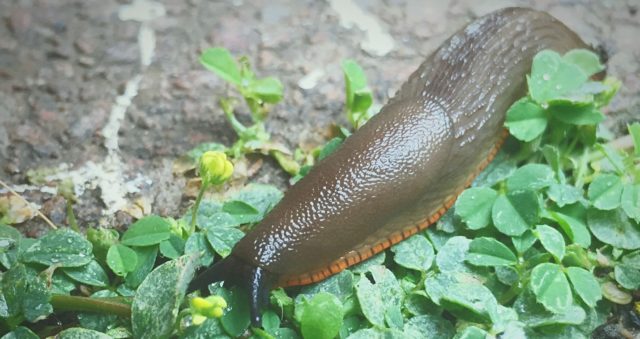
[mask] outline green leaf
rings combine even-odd
[[[566,277],[562,271],[561,266],[549,263],[542,263],[533,268],[531,275],[531,287],[538,301],[545,306],[545,308],[554,313],[561,313],[566,312],[568,308],[572,305],[573,301],[571,290]]]
[[[556,260],[561,261],[564,256],[565,252],[565,244],[564,239],[561,233],[554,228],[547,225],[537,225],[535,233],[536,234],[544,248],[556,258]]]
[[[22,258],[24,262],[33,263],[37,263],[49,266],[54,265],[61,267],[78,267],[88,264],[92,259],[92,245],[82,236],[68,229],[62,229],[49,232],[26,249],[23,253]]]
[[[495,227],[503,234],[511,236],[518,236],[523,233],[538,221],[540,208],[537,194],[535,192],[526,190],[527,191],[511,192],[506,195],[499,195],[492,208],[492,217]]]
[[[464,263],[468,253],[469,247],[471,241],[467,238],[462,236],[454,236],[448,240],[438,252],[436,256],[436,264],[441,272],[456,272],[454,271],[471,272],[470,268]]]
[[[562,261],[562,264],[566,267],[570,266],[574,266],[581,267],[587,269],[592,269],[593,265],[586,250],[578,244],[571,244],[566,247],[566,252],[565,256]]]
[[[310,300],[303,304],[303,311],[300,325],[302,334],[304,338],[315,339],[332,339],[338,334],[343,322],[343,306],[339,299],[335,296],[328,293],[322,292],[317,294]]]
[[[545,50],[536,54],[533,60],[531,75],[527,79],[530,95],[538,104],[544,104],[553,99],[560,98],[578,89],[587,81],[588,77],[581,68],[573,64],[563,60],[558,53],[549,50]]]
[[[640,251],[635,251],[624,255],[621,259],[621,263],[623,264],[634,268],[640,270]]]
[[[283,94],[283,86],[281,82],[277,79],[273,77],[265,77],[267,78],[258,79],[254,80],[249,83],[248,90],[254,95],[263,101],[269,103],[275,103],[279,102],[282,98]]]
[[[447,320],[440,316],[434,315],[421,315],[411,318],[404,326],[404,332],[407,338],[451,338],[454,336],[455,332],[454,326]]]
[[[587,305],[591,307],[595,307],[598,301],[602,299],[602,294],[600,286],[598,282],[595,278],[592,273],[582,268],[576,267],[568,267],[566,272],[573,287],[577,294],[583,301]]]
[[[128,274],[125,279],[126,286],[130,288],[137,288],[152,270],[156,260],[158,250],[158,246],[150,246],[146,247],[135,247],[132,249],[136,252],[137,260],[137,264],[134,270]]]
[[[207,318],[202,324],[198,325],[194,325],[187,328],[184,332],[182,339],[201,339],[214,338],[219,339],[228,338],[225,334],[224,330],[221,325],[220,320],[215,318]]]
[[[374,327],[374,328],[361,329],[353,333],[346,338],[349,339],[405,339],[406,337],[403,332],[395,329],[390,329],[378,328]]]
[[[616,264],[614,268],[614,275],[617,282],[623,287],[629,290],[635,290],[640,288],[640,269],[631,265],[621,264]]]
[[[625,176],[625,166],[624,159],[620,151],[615,149],[608,145],[599,144],[595,144],[594,147],[601,153],[606,157],[601,161],[599,166],[609,171],[614,171],[620,176]],[[611,175],[610,173],[606,175]]]
[[[151,215],[142,218],[131,225],[127,231],[122,235],[121,242],[123,245],[132,246],[148,246],[158,244],[164,240],[170,239],[170,224],[164,219],[155,215]]]
[[[229,290],[221,289],[219,295],[225,299],[228,305],[227,310],[221,319],[222,326],[229,335],[235,338],[240,336],[248,327],[250,323],[250,315],[248,294],[244,290],[234,287]]]
[[[547,193],[550,199],[556,203],[560,207],[567,205],[572,204],[580,200],[583,196],[583,191],[580,189],[570,185],[553,183],[549,187],[549,189]]]
[[[496,266],[495,271],[497,279],[502,283],[508,286],[518,283],[519,279],[520,279],[519,275],[517,271],[514,267],[508,266]]]
[[[18,246],[22,236],[19,231],[12,227],[6,225],[0,224],[0,253],[4,253]]]
[[[207,238],[212,247],[220,256],[224,257],[228,256],[235,245],[244,235],[243,231],[233,228],[212,228],[207,233]]]
[[[528,97],[524,97],[514,103],[508,110],[506,114],[505,125],[509,130],[510,134],[519,140],[526,142],[532,141],[543,133],[547,127],[548,119],[544,109]]]
[[[551,117],[565,123],[573,125],[596,125],[604,120],[604,116],[602,112],[596,108],[594,104],[590,104],[585,106],[577,107],[574,105],[568,106],[562,105],[558,105],[550,107],[549,110]]]
[[[472,184],[473,187],[479,187],[486,186],[488,187],[493,186],[497,183],[502,181],[510,176],[516,169],[516,163],[512,157],[508,157],[504,151],[499,151],[493,160],[489,164],[474,180]]]
[[[253,207],[263,215],[265,214],[279,202],[283,195],[283,193],[276,187],[272,185],[257,184],[249,184],[236,194],[230,197],[230,199],[244,202]]]
[[[237,63],[226,48],[211,48],[204,51],[200,57],[201,64],[206,68],[212,71],[225,80],[236,85],[241,85],[241,77],[240,70]]]
[[[33,322],[44,319],[53,312],[53,308],[49,303],[50,293],[44,280],[37,276],[36,272],[26,267],[22,264],[17,264],[3,274],[1,284],[8,315],[13,316],[23,315],[28,321]]]
[[[612,210],[620,206],[623,186],[620,177],[612,174],[602,174],[597,176],[590,185],[588,191],[588,199],[592,202],[593,206],[601,210]]]
[[[109,250],[107,254],[107,264],[115,274],[124,277],[130,272],[134,271],[138,263],[138,259],[135,251],[128,247],[120,244],[112,246]]]
[[[69,328],[57,334],[55,338],[64,339],[111,339],[112,337],[101,332],[96,331],[88,329],[80,328],[76,327],[74,328]]]
[[[470,326],[465,328],[460,332],[458,332],[454,338],[455,339],[484,339],[489,338],[489,333],[484,330],[474,326]]]
[[[139,287],[133,299],[131,321],[134,336],[138,338],[168,338],[172,333],[179,309],[186,292],[187,287],[195,272],[196,264],[196,256],[184,256],[178,259],[162,264],[149,274]]]
[[[21,326],[19,326],[12,331],[2,336],[0,339],[38,339],[41,338],[29,329],[25,327]]]
[[[160,253],[166,258],[175,259],[179,257],[184,254],[185,246],[185,240],[173,233],[171,233],[169,239],[161,242],[159,246]]]
[[[440,302],[441,306],[458,318],[472,322],[487,323],[491,323],[491,314],[496,312],[497,306],[497,302],[494,296],[488,288],[480,284],[473,284],[459,283],[449,286],[447,293],[441,297]]]
[[[243,201],[237,200],[229,200],[224,203],[222,207],[222,211],[232,216],[235,220],[235,224],[240,225],[250,223],[254,223],[258,222],[262,219],[263,215],[255,208],[251,205]]]
[[[365,318],[372,324],[379,327],[385,327],[385,302],[383,301],[380,289],[375,285],[371,283],[367,277],[363,275],[356,285],[356,294]]]
[[[390,328],[402,328],[403,324],[403,319],[401,313],[401,308],[405,294],[400,284],[392,272],[382,265],[371,266],[370,269],[375,285],[380,291],[382,299],[385,302],[384,307],[385,319]]]
[[[571,324],[575,325],[583,323],[586,317],[586,314],[582,307],[574,305],[569,305],[565,311],[560,313],[552,313],[547,310],[536,300],[536,296],[527,288],[519,295],[512,308],[517,311],[519,320],[532,328],[554,326]]]
[[[548,186],[554,183],[554,172],[548,165],[538,164],[526,164],[515,171],[507,181],[507,187],[510,191],[529,190],[539,190]]]
[[[603,242],[622,249],[636,249],[640,248],[640,228],[632,223],[620,209],[609,211],[603,211],[595,209],[590,209],[587,214],[587,221],[589,228],[595,237]]]
[[[497,192],[490,188],[486,187],[476,187],[465,190],[458,198],[455,204],[455,211],[456,215],[460,216],[463,222],[465,222],[470,229],[475,230],[483,228],[489,225],[491,221],[491,211],[493,204],[497,197]]]
[[[618,91],[622,85],[621,81],[615,78],[611,77],[606,77],[602,83],[607,89],[601,93],[600,93],[595,96],[595,102],[598,107],[603,107],[608,105]]]
[[[69,294],[76,289],[76,283],[70,278],[66,275],[61,271],[55,271],[51,277],[50,292],[53,294]]]
[[[190,235],[185,244],[185,248],[184,250],[185,254],[190,254],[197,253],[200,260],[200,266],[210,266],[213,262],[214,258],[214,254],[213,250],[208,242],[205,234],[198,232]]]
[[[626,215],[630,218],[635,220],[637,224],[640,223],[640,184],[633,185],[629,184],[624,186],[622,193],[621,200],[621,206]]]
[[[596,54],[589,50],[583,49],[573,49],[565,54],[563,57],[563,60],[568,62],[577,66],[584,72],[587,77],[589,77],[605,69],[603,65],[600,62],[599,58]]]
[[[634,145],[635,155],[640,155],[640,123],[636,122],[633,123],[628,125],[627,125],[629,133],[630,136],[631,134],[632,140]]]
[[[17,261],[20,250],[23,240],[23,238],[19,231],[12,227],[6,225],[0,224],[0,243],[2,244],[2,248],[0,251],[0,262],[6,269],[10,269]]]
[[[235,200],[226,201],[223,205],[222,210],[232,215],[256,214],[259,214],[260,212],[252,206],[243,201]]]
[[[482,237],[472,240],[469,246],[469,251],[466,258],[467,261],[477,266],[494,266],[513,265],[517,263],[517,258],[513,252],[506,246],[494,238]]]
[[[522,235],[518,236],[511,237],[512,242],[518,254],[522,254],[526,252],[537,240],[532,231],[527,229]]]
[[[435,256],[433,247],[429,241],[422,235],[415,235],[392,247],[391,251],[395,253],[394,257],[394,261],[400,265],[406,268],[422,271],[427,271],[431,266]]]
[[[558,212],[552,211],[548,211],[550,215],[559,225],[567,235],[574,243],[586,248],[590,247],[591,241],[591,236],[583,220],[578,219],[568,215]]]
[[[345,80],[346,92],[346,109],[349,120],[353,126],[357,128],[361,124],[361,120],[373,103],[373,99],[371,91],[367,86],[366,76],[360,66],[354,60],[344,60],[342,66]]]
[[[263,328],[268,332],[272,333],[277,330],[280,326],[281,322],[279,316],[274,312],[269,310],[265,312],[264,312],[262,316],[262,321],[261,323]]]
[[[64,273],[72,279],[80,283],[86,284],[91,286],[104,287],[108,286],[109,280],[107,274],[101,265],[97,261],[93,260],[86,265],[80,267],[72,268],[63,268]]]
[[[77,316],[80,324],[83,328],[91,329],[96,331],[105,332],[111,328],[117,326],[118,316],[109,314],[91,313],[84,313],[80,312]],[[96,292],[91,295],[91,298],[107,298],[116,297],[119,295],[117,293],[109,290],[104,289]]]
[[[335,137],[325,144],[321,150],[318,156],[318,161],[322,160],[339,148],[342,144],[344,140],[344,139],[339,137]]]
[[[353,296],[353,289],[354,285],[353,280],[353,274],[349,270],[345,270],[324,280],[318,283],[303,287],[299,293],[299,295],[305,295],[310,299],[318,293],[323,292],[331,293],[332,294],[339,298],[342,303],[346,303],[348,299]]]

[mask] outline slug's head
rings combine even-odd
[[[209,294],[208,286],[212,283],[220,281],[224,281],[225,283],[242,287],[249,293],[251,324],[255,327],[261,327],[261,319],[262,309],[267,305],[269,298],[269,294],[273,281],[271,274],[261,268],[250,265],[235,256],[232,254],[200,273],[189,285],[188,292],[198,290],[203,294]]]

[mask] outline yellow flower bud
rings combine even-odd
[[[227,304],[224,298],[223,298],[219,296],[213,295],[206,298],[214,307],[226,308],[227,306]]]
[[[204,298],[198,297],[194,297],[190,302],[193,310],[199,313],[202,313],[207,310],[215,306],[214,304],[213,304],[208,300]]]
[[[215,318],[219,318],[223,316],[223,309],[221,307],[217,307],[213,309],[212,316]]]
[[[215,151],[208,151],[203,154],[200,159],[199,166],[200,175],[204,183],[218,185],[228,180],[233,172],[233,165],[227,158],[223,152]]]
[[[234,168],[232,163],[229,161],[225,161],[224,165],[224,169],[222,174],[219,179],[221,182],[225,182],[226,181],[230,178],[233,173]]]

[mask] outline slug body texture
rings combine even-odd
[[[290,188],[280,203],[250,232],[238,243],[225,261],[246,267],[235,271],[259,286],[250,287],[303,285],[321,280],[369,257],[408,237],[433,223],[454,203],[455,199],[492,158],[505,136],[503,124],[506,111],[513,102],[525,94],[525,75],[529,72],[534,54],[544,49],[551,49],[561,53],[586,46],[575,33],[546,13],[520,8],[506,8],[481,17],[453,35],[422,64],[381,111],[345,141],[341,147],[314,167],[307,176]],[[204,282],[227,279],[212,276],[216,270],[210,270],[197,279],[197,289]],[[252,291],[252,303],[261,303],[259,292]],[[226,270],[234,270],[231,264],[226,264]]]

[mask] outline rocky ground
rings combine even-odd
[[[199,52],[210,46],[224,46],[237,55],[247,55],[260,76],[274,75],[285,85],[285,100],[273,109],[266,125],[275,140],[291,147],[309,148],[323,143],[330,123],[344,120],[342,109],[344,98],[340,60],[354,58],[363,66],[378,102],[384,103],[423,59],[447,37],[470,20],[499,8],[512,5],[533,7],[553,14],[589,42],[602,48],[609,54],[608,73],[623,81],[623,89],[609,108],[607,124],[620,134],[627,122],[639,119],[640,111],[640,17],[638,0],[601,1],[501,0],[484,1],[466,0],[434,1],[392,0],[350,1],[245,1],[165,0],[157,2],[102,0],[2,0],[0,8],[0,178],[34,203],[57,224],[66,224],[64,199],[55,194],[54,180],[70,179],[79,198],[75,210],[81,226],[96,224],[117,227],[128,224],[132,217],[121,210],[131,207],[137,197],[155,213],[174,217],[183,211],[189,199],[185,197],[185,178],[171,174],[174,160],[202,142],[215,141],[230,145],[235,137],[214,100],[228,91],[221,80],[198,64]],[[286,185],[285,175],[268,159],[253,179]],[[35,236],[46,226],[36,217],[20,226],[25,233]]]

